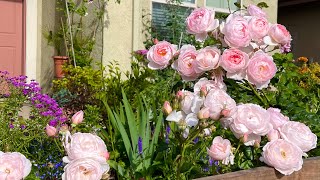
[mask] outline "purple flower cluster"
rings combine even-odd
[[[15,89],[19,89],[22,93],[23,95],[27,97],[31,104],[38,110],[39,114],[45,117],[49,117],[52,119],[48,122],[50,126],[55,126],[59,124],[64,123],[67,119],[67,118],[63,116],[63,112],[62,108],[60,108],[56,101],[48,95],[47,94],[43,94],[41,93],[41,89],[38,83],[33,80],[32,79],[30,83],[27,82],[27,76],[11,77],[8,76],[9,73],[6,71],[0,71],[1,78],[5,80],[7,83],[12,85]]]

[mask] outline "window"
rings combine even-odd
[[[208,7],[212,7],[216,10],[214,11],[225,13],[230,13],[229,10],[229,6],[230,4],[230,10],[233,11],[238,9],[239,8],[235,6],[234,3],[239,2],[241,3],[241,1],[237,0],[229,0],[229,5],[228,4],[228,0],[206,0],[205,5]]]
[[[180,38],[181,32],[185,32],[185,21],[186,17],[190,14],[193,9],[202,5],[210,8],[210,7],[214,8],[217,14],[225,15],[229,14],[228,0],[206,0],[202,1],[192,0],[183,0],[181,5],[177,6],[166,2],[168,0],[152,0],[152,23],[151,23],[153,35],[160,40],[164,40],[164,39],[173,43],[177,43]],[[241,2],[241,0],[231,0],[229,1],[231,11],[239,9],[233,4],[236,2]],[[199,4],[202,2],[203,4]]]
[[[173,43],[177,43],[179,41],[181,32],[185,32],[185,20],[186,18],[196,6],[196,1],[194,0],[184,0],[182,4],[179,6],[172,4],[168,3],[167,4],[165,0],[153,0],[152,3],[152,29],[153,35],[159,39],[160,40],[165,40],[169,41]]]

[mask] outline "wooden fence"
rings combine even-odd
[[[198,180],[275,180],[279,179],[284,180],[320,180],[320,157],[315,157],[311,158],[305,159],[302,169],[288,176],[285,176],[280,173],[273,168],[271,167],[260,167],[248,170],[244,170],[235,172],[212,176],[195,179]]]

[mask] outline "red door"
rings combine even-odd
[[[15,76],[19,75],[24,74],[24,61],[23,52],[24,45],[23,32],[23,0],[0,0],[0,70],[2,71],[7,70],[10,74]]]

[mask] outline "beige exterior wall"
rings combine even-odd
[[[54,62],[52,58],[52,56],[56,55],[53,47],[48,45],[47,44],[47,39],[44,38],[43,33],[45,31],[51,30],[59,28],[60,23],[59,20],[60,20],[59,16],[56,11],[56,1],[54,0],[46,1],[48,0],[42,0],[41,6],[42,12],[41,11],[42,17],[40,24],[41,30],[39,34],[39,38],[41,39],[41,52],[40,56],[41,60],[40,67],[40,74],[41,74],[39,82],[44,91],[45,92],[49,92],[52,84],[52,81],[54,77]]]
[[[103,64],[107,66],[109,62],[111,62],[115,60],[119,62],[121,70],[126,70],[130,69],[130,60],[131,56],[130,54],[132,50],[133,46],[133,0],[125,0],[127,1],[121,1],[120,5],[112,1],[107,5],[107,12],[105,16],[105,28],[103,32]]]

